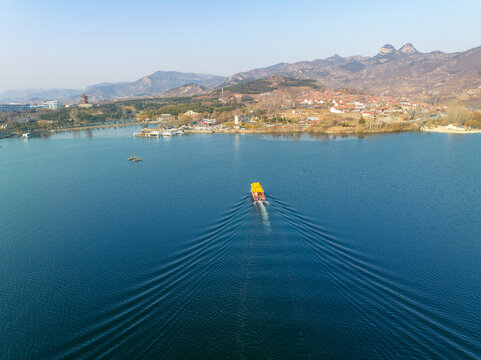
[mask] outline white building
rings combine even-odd
[[[185,111],[184,115],[188,115],[193,116],[198,115],[198,113],[193,111],[194,110],[190,110],[186,112]]]
[[[53,110],[57,110],[57,109],[61,108],[61,105],[59,101],[58,100],[55,100],[51,101],[47,101],[42,103],[42,107],[45,109]]]

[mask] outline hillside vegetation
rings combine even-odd
[[[237,84],[230,86],[224,88],[224,90],[232,93],[245,94],[258,94],[273,91],[285,87],[307,87],[315,89],[319,89],[321,88],[318,83],[314,80],[304,79],[298,79],[290,77],[284,76],[272,76],[264,79],[252,80],[247,80]],[[216,92],[219,93],[219,90]]]

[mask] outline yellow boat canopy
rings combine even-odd
[[[259,184],[261,183],[255,182],[257,183],[252,183],[251,186],[251,191],[257,193],[263,193],[264,191],[261,185]]]

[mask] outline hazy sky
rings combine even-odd
[[[463,51],[481,45],[481,0],[436,1],[342,0],[251,1],[181,0],[164,1],[142,0],[81,0],[0,0],[0,89],[54,87],[81,88],[94,83],[109,81],[130,81],[159,70],[173,70],[228,75],[238,72],[279,63],[328,57],[336,53],[343,56],[356,55],[375,55],[382,45],[389,42],[397,48],[410,41],[421,51],[441,50],[447,52]]]

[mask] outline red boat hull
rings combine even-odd
[[[266,201],[265,195],[264,193],[260,193],[252,192],[251,190],[251,195],[254,202],[257,201]]]

